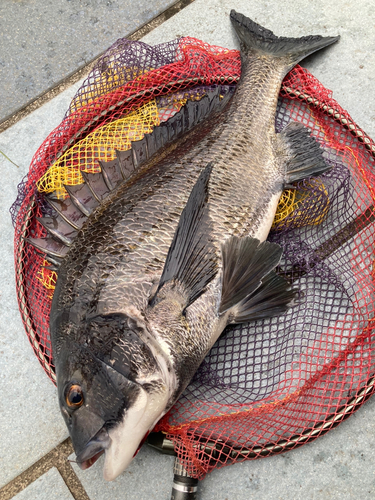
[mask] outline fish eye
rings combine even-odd
[[[68,389],[66,395],[66,402],[69,408],[75,409],[76,408],[80,407],[83,403],[84,400],[83,393],[81,386],[77,384],[72,384]]]

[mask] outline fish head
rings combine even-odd
[[[91,321],[86,326],[84,335],[76,335],[74,340],[66,340],[59,348],[55,363],[60,409],[69,431],[73,444],[78,465],[84,470],[89,467],[104,453],[104,479],[113,480],[127,467],[138,450],[144,439],[165,411],[169,397],[168,383],[165,381],[163,371],[151,350],[140,337],[139,326],[129,325],[129,318],[112,316],[107,318],[102,316]],[[110,336],[112,327],[115,329]],[[101,338],[96,336],[101,333]]]

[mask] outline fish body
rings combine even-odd
[[[78,231],[61,263],[51,310],[50,328],[61,411],[67,424],[81,468],[87,468],[105,451],[104,478],[112,480],[127,467],[143,438],[176,401],[223,330],[230,323],[240,323],[282,313],[292,304],[296,292],[273,271],[281,257],[281,248],[266,241],[284,184],[328,170],[318,146],[301,125],[291,124],[280,134],[275,133],[274,123],[278,95],[283,77],[304,56],[336,41],[338,37],[279,38],[242,15],[232,11],[231,20],[241,41],[242,69],[241,80],[232,98],[224,97],[208,119],[197,125],[180,139],[147,159],[105,197],[96,196],[100,202]],[[117,160],[103,167],[103,174],[125,161],[121,154]],[[74,204],[79,205],[79,195],[71,193]],[[220,96],[214,95],[210,102],[220,102]],[[91,187],[97,182],[92,176],[88,181]],[[133,165],[137,153],[133,147]]]

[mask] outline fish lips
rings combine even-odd
[[[79,467],[83,470],[87,469],[92,466],[103,453],[109,448],[111,443],[111,439],[106,429],[102,428],[84,447],[80,452],[76,454],[76,461]]]

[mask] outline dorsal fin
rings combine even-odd
[[[52,237],[58,240],[66,246],[70,246],[78,232],[59,215],[54,218],[48,217],[39,218],[38,216],[37,219],[48,232]]]
[[[104,199],[125,180],[129,178],[133,173],[151,157],[165,146],[182,136],[214,111],[219,111],[226,105],[233,93],[235,87],[227,86],[208,87],[207,95],[198,101],[189,101],[170,119],[155,127],[152,133],[146,134],[142,140],[132,142],[130,150],[124,151],[116,151],[116,158],[107,162],[99,161],[101,172],[97,173],[81,172],[85,182],[79,185],[69,186],[64,186],[70,197],[62,201],[49,195],[45,198],[49,205],[57,212],[58,216],[54,218],[47,218],[38,220],[54,238],[46,238],[47,242],[43,243],[43,239],[28,239],[39,250],[62,259],[76,234],[82,227],[87,218]],[[61,249],[66,244],[66,250]],[[68,226],[72,228],[71,232]]]

